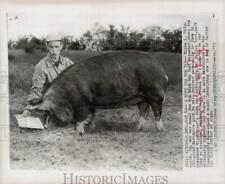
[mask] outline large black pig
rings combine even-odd
[[[161,120],[162,106],[165,96],[165,91],[168,83],[168,79],[162,67],[147,53],[139,51],[120,51],[116,52],[111,52],[89,58],[73,65],[61,73],[57,79],[49,86],[40,102],[32,108],[47,111],[52,119],[59,125],[66,125],[75,122],[78,124],[77,129],[81,135],[84,133],[84,124],[90,123],[93,119],[96,108],[113,108],[131,105],[138,105],[140,111],[139,128],[140,129],[146,120],[148,114],[149,106],[151,106],[155,116],[156,126],[159,131],[163,131],[163,124]]]

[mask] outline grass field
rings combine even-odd
[[[39,51],[32,54],[27,54],[21,50],[9,50],[9,75],[10,109],[11,161],[12,168],[21,169],[66,169],[70,168],[75,169],[132,169],[137,170],[160,169],[182,169],[182,163],[182,77],[181,54],[160,52],[154,53],[150,53],[156,62],[160,62],[163,66],[169,78],[169,86],[166,95],[166,100],[164,104],[163,114],[162,118],[165,125],[166,131],[161,134],[157,133],[155,127],[152,112],[149,121],[150,123],[145,125],[145,130],[137,132],[135,129],[139,115],[136,107],[129,107],[110,110],[98,110],[96,116],[95,121],[97,129],[91,133],[87,133],[82,139],[76,134],[73,126],[63,127],[55,127],[53,131],[43,130],[20,130],[17,125],[14,115],[23,111],[23,108],[32,83],[33,68],[37,62],[47,54]],[[88,51],[64,51],[63,54],[75,61],[80,61],[83,59],[101,53]]]

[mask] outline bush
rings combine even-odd
[[[78,40],[71,42],[71,45],[69,47],[70,50],[80,50],[81,48],[81,46]]]
[[[17,41],[16,48],[19,49],[23,49],[26,53],[31,54],[33,54],[35,51],[36,50],[46,51],[45,42],[45,40],[43,39],[39,39],[33,36],[28,36],[30,37],[25,36],[21,38]]]
[[[25,52],[29,54],[33,54],[35,51],[35,46],[28,44],[24,49]]]

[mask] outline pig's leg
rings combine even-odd
[[[149,112],[149,104],[146,102],[138,104],[138,108],[140,113],[140,116],[137,129],[140,130],[143,128],[146,123]]]
[[[77,111],[76,115],[80,115],[79,116],[77,119],[77,127],[76,129],[80,136],[82,136],[85,132],[85,126],[89,125],[93,123],[94,115],[95,115],[95,111],[92,109],[87,107],[83,107],[81,108]]]

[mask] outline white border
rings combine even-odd
[[[225,13],[224,9],[225,5],[224,1],[208,1],[199,0],[187,1],[149,1],[148,11],[152,13],[200,15],[199,13],[215,12],[215,14],[218,19],[218,29],[218,33],[217,48],[218,53],[217,62],[217,67],[220,74],[225,72],[225,64],[224,60],[225,52],[224,32],[225,28],[224,21]],[[218,143],[218,167],[211,169],[192,169],[180,171],[166,171],[134,172],[126,172],[130,175],[168,175],[168,179],[169,183],[221,183],[221,184],[225,182],[224,162],[225,153],[224,149],[225,147],[224,135],[224,129],[218,129],[219,140]],[[0,161],[1,165],[0,170],[0,183],[14,183],[19,184],[32,183],[63,183],[63,171],[37,171],[31,170],[27,171],[19,170],[9,170],[9,132],[6,133],[6,141],[0,141]],[[2,4],[0,10],[1,14],[0,21],[0,72],[8,72],[7,51],[7,34],[5,18],[5,14],[7,11],[11,11],[15,9],[23,11],[39,11],[43,8],[59,10],[67,6],[71,6],[71,4],[40,4],[35,3],[35,6],[31,4]],[[0,124],[4,123],[9,124],[8,104],[8,100],[2,101],[1,99],[0,104],[1,115],[0,118]],[[123,171],[104,171],[100,172],[68,171],[68,173],[72,172],[81,175],[100,175],[107,174],[120,175]],[[224,125],[225,121],[223,113],[224,101],[220,100],[218,103],[218,122]],[[114,0],[113,3],[117,3],[121,6],[126,6],[127,0],[123,3]],[[103,1],[96,2],[91,6],[103,6]],[[225,91],[225,86],[221,84],[220,78],[218,78],[219,84],[224,88],[219,91],[221,92]],[[142,1],[132,1],[137,9],[138,5]],[[91,2],[83,2],[91,4]],[[111,3],[108,0],[107,3]]]

